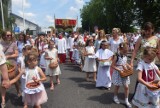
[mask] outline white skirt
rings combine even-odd
[[[147,87],[144,85],[140,83],[138,83],[135,94],[133,98],[132,103],[139,108],[160,108],[159,105],[160,107],[159,102],[159,95],[157,99],[154,97],[150,97],[148,93]],[[150,103],[152,104],[149,104]]]

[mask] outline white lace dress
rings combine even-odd
[[[47,64],[46,69],[46,75],[55,76],[56,75],[60,75],[61,73],[61,71],[59,66],[58,64],[57,68],[53,69],[50,68],[49,65],[51,61],[50,60],[46,60],[46,66]],[[58,59],[56,58],[57,56],[57,50],[55,47],[54,50],[48,50],[50,49],[46,50],[46,52],[48,55],[48,56],[53,58],[54,59]]]
[[[32,69],[26,68],[25,71],[26,75],[25,79],[26,77],[26,82],[24,92],[24,97],[23,101],[26,102],[27,102],[28,105],[32,105],[32,106],[36,105],[40,105],[46,102],[47,102],[48,99],[47,94],[45,90],[44,86],[40,81],[40,85],[38,87],[34,88],[28,88],[27,85],[28,83],[33,82],[32,78],[35,77],[38,79],[40,79],[40,77],[38,71],[38,67],[36,67]]]
[[[84,67],[83,66],[83,71],[88,72],[96,72],[97,70],[96,66],[96,62],[95,58],[90,58],[87,56],[85,56]],[[89,53],[95,54],[94,47],[95,46],[88,46],[85,48],[88,54]]]

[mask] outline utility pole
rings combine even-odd
[[[24,0],[22,0],[22,6],[23,18],[23,29],[24,27],[23,31],[25,35],[26,34],[25,21],[24,8]]]
[[[5,30],[4,17],[3,9],[3,5],[2,0],[0,0],[1,6],[1,12],[2,20],[2,24],[3,30]]]

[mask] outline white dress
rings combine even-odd
[[[120,38],[116,41],[112,38],[111,37],[109,41],[110,47],[110,49],[114,54],[118,52],[119,44],[125,41],[121,38]]]
[[[96,66],[96,62],[95,58],[90,58],[87,56],[85,56],[84,67],[83,66],[83,71],[88,72],[96,72],[97,70]],[[95,54],[94,47],[95,46],[88,46],[85,48],[88,54],[89,53]]]
[[[124,78],[122,78],[117,70],[114,70],[112,76],[112,83],[117,86],[128,85],[130,84],[130,77],[129,76]],[[119,58],[117,58],[118,60],[116,64],[117,65],[125,65],[127,62],[127,56],[122,56],[122,58],[119,54],[117,57]],[[123,70],[122,66],[117,66],[117,68],[121,69],[122,70]]]
[[[60,75],[61,73],[61,71],[59,65],[56,67],[58,68],[52,69],[49,67],[50,60],[46,60],[46,66],[47,64],[46,70],[46,74],[51,76]],[[54,59],[58,59],[56,58],[57,56],[57,49],[55,48],[52,50],[48,50],[50,49],[46,50],[46,52],[48,55],[48,56],[53,58]]]
[[[111,79],[110,70],[110,66],[101,66],[99,62],[97,76],[96,87],[104,87],[108,88],[111,87]],[[113,56],[113,52],[107,49],[103,50],[104,49],[100,49],[96,52],[95,56],[100,59],[108,59]]]
[[[139,108],[160,108],[160,90],[154,91],[149,90],[146,86],[141,83],[138,83],[134,96],[132,100],[132,103]],[[158,68],[153,62],[149,64],[148,64],[143,61],[142,61],[140,62],[139,63],[137,69],[138,70],[142,71],[142,78],[147,82],[153,81],[158,79],[159,81],[160,79],[158,75],[157,75],[156,71]]]
[[[80,51],[78,49],[74,48],[73,50],[72,59],[76,62],[74,63],[81,64],[81,62]]]
[[[29,82],[33,82],[33,77],[38,78],[36,79],[40,79],[40,77],[38,72],[38,68],[36,65],[36,67],[32,69],[26,68],[25,71],[26,74],[25,79],[26,81],[24,91],[23,91],[25,94],[23,98],[24,98],[23,101],[27,102],[28,105],[33,105],[31,106],[36,105],[40,105],[46,102],[47,102],[48,99],[47,94],[44,87],[43,83],[40,82],[40,85],[38,87],[34,88],[28,88],[27,85]]]

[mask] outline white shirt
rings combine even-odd
[[[102,50],[104,49],[100,49],[96,52],[95,56],[100,59],[108,59],[113,56],[113,52],[108,49]]]
[[[57,43],[58,49],[58,54],[62,54],[66,53],[67,46],[66,43],[66,39],[64,38],[60,39],[58,39],[58,45]]]
[[[110,50],[114,53],[117,53],[118,52],[119,44],[125,41],[121,38],[119,38],[116,42],[112,37],[109,41],[110,46]]]
[[[71,50],[69,51],[73,51],[74,39],[73,37],[69,37],[68,40],[68,48]]]

